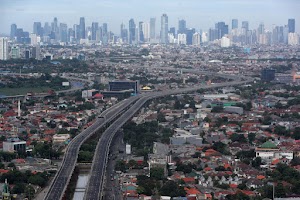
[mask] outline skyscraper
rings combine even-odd
[[[176,36],[176,32],[175,27],[171,27],[169,31],[169,33],[173,34],[174,38]]]
[[[7,38],[1,37],[0,40],[0,60],[7,60],[8,58],[8,42]]]
[[[232,19],[232,29],[237,29],[238,27],[238,19]]]
[[[215,28],[218,32],[218,39],[220,39],[226,34],[228,34],[228,25],[225,24],[225,22],[218,22],[217,24],[216,22]]]
[[[139,30],[139,42],[143,43],[144,41],[143,25],[143,24],[142,20],[140,23],[139,21],[139,28],[138,26]]]
[[[99,28],[99,26],[97,22],[93,22],[92,25],[92,40],[95,41],[96,41],[96,40],[97,36],[96,38],[97,31]]]
[[[60,41],[63,42],[68,42],[68,29],[67,24],[63,23],[60,23],[60,32],[59,30],[60,36]]]
[[[182,20],[179,20],[178,25],[178,33],[185,33],[186,31],[186,22],[183,18]]]
[[[163,14],[161,17],[161,30],[160,35],[161,43],[163,44],[167,44],[168,42],[168,18],[167,14]]]
[[[155,39],[156,35],[156,27],[155,29],[156,25],[156,18],[150,18],[150,37],[151,39]]]
[[[109,40],[108,29],[108,24],[107,23],[103,23],[102,28],[102,40],[103,44],[107,44]]]
[[[129,44],[133,44],[135,41],[135,32],[136,26],[134,20],[135,19],[130,19],[129,22]]]
[[[79,39],[85,39],[86,38],[85,33],[85,19],[86,18],[82,17],[81,16],[80,21],[79,27],[80,35]]]
[[[33,33],[39,36],[42,36],[42,29],[41,22],[34,22],[33,27]]]
[[[247,21],[242,21],[242,29],[246,29],[245,30],[246,33],[249,29],[249,22]]]
[[[295,19],[288,19],[288,23],[289,33],[294,33],[295,31]]]
[[[16,24],[12,24],[11,26],[10,37],[12,40],[15,36],[16,38],[17,29],[17,25]]]

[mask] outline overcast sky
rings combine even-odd
[[[175,26],[177,31],[178,25],[178,19],[185,19],[189,28],[193,27],[197,30],[201,29],[206,31],[218,21],[225,21],[231,28],[231,19],[235,18],[239,19],[239,27],[241,27],[241,22],[247,19],[250,23],[250,29],[257,28],[260,22],[264,22],[266,29],[270,30],[273,24],[280,25],[285,25],[290,17],[296,19],[296,31],[300,34],[300,0],[88,0],[84,1],[80,0],[0,0],[0,33],[4,33],[9,34],[11,24],[16,23],[18,27],[22,28],[26,31],[33,32],[33,21],[40,21],[44,26],[44,22],[52,22],[54,17],[58,17],[58,22],[67,23],[69,27],[79,23],[79,17],[84,16],[86,21],[86,26],[90,26],[93,21],[101,23],[108,22],[108,29],[118,34],[122,21],[128,29],[128,22],[130,18],[134,18],[135,22],[144,21],[149,21],[149,17],[156,17],[157,25],[157,34],[159,30],[160,17],[164,12],[169,16],[169,27]]]

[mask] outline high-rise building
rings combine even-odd
[[[142,29],[144,42],[149,42],[150,40],[150,24],[147,22],[143,22],[142,25]]]
[[[41,46],[37,45],[33,47],[32,50],[32,58],[37,59],[35,60],[40,60],[40,47]]]
[[[109,39],[108,30],[108,24],[107,23],[103,23],[102,28],[102,40],[103,44],[108,44]]]
[[[59,28],[60,32],[59,30],[60,36],[60,41],[63,42],[68,42],[68,29],[67,24],[63,23],[60,23],[60,30]]]
[[[7,60],[8,58],[8,42],[7,38],[1,37],[0,38],[0,60]]]
[[[192,41],[192,45],[196,46],[200,46],[201,41],[201,37],[200,33],[196,32],[198,33],[194,33],[193,36]]]
[[[249,29],[249,22],[247,21],[242,21],[242,29],[246,29],[245,30],[246,33]]]
[[[173,35],[175,38],[176,34],[176,30],[175,27],[171,27],[169,31],[169,33]]]
[[[135,33],[136,31],[135,28],[136,30],[136,26],[134,20],[134,19],[130,19],[129,22],[129,44],[133,44],[134,43],[136,38],[135,35],[136,37]]]
[[[218,38],[216,39],[221,39],[224,35],[228,34],[228,25],[225,24],[225,22],[218,22],[217,24],[216,22],[215,28],[218,32]]]
[[[36,44],[37,46],[38,42],[37,35],[33,33],[31,34],[30,34],[29,38],[30,36],[31,45],[35,46]]]
[[[122,42],[126,43],[127,41],[128,43],[128,30],[126,29],[124,24],[122,23],[120,27],[120,36],[122,40]]]
[[[34,22],[33,27],[33,33],[39,36],[40,36],[44,35],[41,33],[43,33],[42,29],[41,22]]]
[[[288,21],[289,33],[295,33],[295,19],[288,19]]]
[[[232,19],[232,29],[237,29],[238,27],[238,19]]]
[[[161,27],[160,36],[160,40],[162,44],[167,44],[168,42],[168,18],[167,14],[163,14],[161,17]]]
[[[139,42],[143,43],[144,41],[143,25],[143,23],[145,22],[140,21],[142,22],[139,22],[139,28],[138,26],[139,32]]]
[[[17,46],[13,46],[11,49],[11,59],[19,59],[20,57],[20,48]]]
[[[11,25],[10,38],[13,39],[16,37],[17,31],[17,25],[16,24],[13,24]]]
[[[156,35],[156,18],[150,18],[150,37],[151,39],[155,39]]]
[[[92,22],[92,32],[91,39],[94,41],[96,41],[97,31],[99,28],[99,26],[97,22]]]
[[[79,39],[85,39],[86,37],[85,30],[86,32],[85,27],[85,18],[84,17],[80,17],[79,31],[80,33]]]
[[[178,21],[178,33],[185,33],[186,31],[186,21],[183,19],[182,19]]]
[[[45,22],[43,30],[43,34],[44,36],[48,36],[51,32],[51,27],[50,27],[48,22]]]
[[[186,45],[187,37],[186,39],[186,34],[184,33],[180,33],[178,34],[177,35],[177,41],[179,45]]]
[[[186,29],[186,44],[188,45],[192,45],[193,40],[193,36],[195,32],[195,29],[193,28],[189,29]]]
[[[299,35],[296,33],[289,33],[288,36],[288,44],[291,45],[298,45],[299,43]]]

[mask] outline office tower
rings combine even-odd
[[[32,50],[32,58],[37,59],[35,60],[40,60],[40,47],[41,46],[37,45],[33,47]]]
[[[284,44],[288,44],[288,37],[289,29],[287,25],[285,25],[283,29],[283,42]]]
[[[134,20],[135,19],[130,19],[129,22],[129,44],[133,44],[135,41],[135,32],[136,26]]]
[[[201,41],[201,37],[200,33],[196,32],[198,33],[194,33],[193,36],[192,41],[192,45],[196,46],[200,46]]]
[[[11,59],[19,59],[20,57],[20,48],[17,46],[13,46],[11,49]]]
[[[128,41],[128,30],[126,29],[124,24],[122,23],[120,28],[121,28],[120,36],[122,40],[122,42],[127,43]]]
[[[30,36],[31,45],[35,46],[36,44],[37,46],[38,40],[37,42],[38,38],[37,40],[37,35],[33,33],[31,34],[30,34],[29,38]]]
[[[57,39],[55,40],[59,39],[59,32],[58,21],[56,17],[55,16],[54,20],[51,25],[52,30],[51,35],[51,39]]]
[[[156,18],[150,18],[150,37],[151,39],[155,39],[156,35]]]
[[[228,25],[225,24],[225,22],[218,22],[217,24],[216,22],[215,28],[218,32],[218,36],[217,39],[221,39],[224,35],[228,34]]]
[[[74,42],[75,38],[75,33],[73,29],[71,28],[69,28],[68,31],[68,40],[66,41],[70,42]]]
[[[1,37],[0,38],[0,60],[7,60],[8,58],[8,42],[7,38]]]
[[[175,27],[171,27],[169,33],[173,35],[175,37],[176,36],[176,32]]]
[[[142,25],[142,30],[144,42],[149,42],[150,38],[150,24],[147,22],[143,22]]]
[[[45,22],[43,30],[43,35],[44,35],[48,36],[51,32],[51,27],[50,27],[48,22]]]
[[[13,39],[16,37],[17,31],[17,25],[16,24],[13,24],[11,25],[10,38]]]
[[[246,29],[245,30],[246,33],[249,29],[249,22],[247,21],[242,21],[242,29]]]
[[[63,23],[60,23],[60,27],[59,31],[60,35],[60,41],[63,42],[68,42],[68,29],[67,24]]]
[[[39,36],[42,36],[42,29],[41,22],[34,22],[33,27],[33,33],[34,33]]]
[[[85,27],[85,18],[84,17],[80,17],[79,32],[80,32],[79,39],[85,39],[86,37],[85,30],[86,32]]]
[[[97,22],[93,22],[92,25],[92,35],[91,39],[94,41],[96,41],[97,37],[96,38],[97,31],[99,28],[99,26]]]
[[[182,20],[179,20],[178,25],[178,33],[185,33],[186,29],[186,22],[183,18]]]
[[[258,29],[258,34],[262,34],[265,33],[264,23],[260,23]]]
[[[25,49],[25,59],[30,59],[31,57],[31,52],[28,48],[26,51]]]
[[[288,19],[288,21],[289,33],[295,33],[295,19]]]
[[[73,28],[75,35],[76,40],[79,41],[80,39],[80,26],[76,24],[75,25],[74,23]]]
[[[165,14],[164,13],[161,17],[161,26],[160,39],[162,40],[160,40],[162,44],[167,44],[168,42],[168,16]]]
[[[208,36],[209,34],[209,41],[213,41],[217,39],[218,39],[218,31],[219,30],[215,29],[210,28],[209,31]]]
[[[139,33],[139,42],[143,43],[144,41],[143,25],[143,22],[139,22],[139,27],[138,25]]]
[[[188,45],[192,45],[193,36],[195,32],[195,29],[193,28],[189,29],[186,29],[186,44]]]
[[[107,23],[103,23],[102,28],[102,40],[103,44],[108,44],[109,38],[110,38],[108,34],[108,24]]]
[[[238,19],[232,19],[232,29],[237,29],[238,27]]]

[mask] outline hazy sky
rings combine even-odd
[[[20,27],[27,31],[32,32],[34,21],[40,21],[44,26],[44,22],[52,22],[54,17],[58,17],[58,22],[67,23],[69,27],[79,23],[79,17],[84,16],[86,21],[86,26],[90,26],[93,21],[101,23],[107,22],[109,30],[119,34],[120,25],[123,21],[128,29],[128,20],[133,17],[136,23],[140,21],[149,21],[149,17],[156,17],[157,25],[156,33],[159,32],[160,17],[165,12],[169,18],[169,27],[175,26],[177,31],[178,25],[178,19],[185,19],[187,22],[187,27],[193,27],[197,30],[201,29],[205,31],[214,26],[217,21],[225,21],[231,28],[231,19],[235,18],[239,19],[239,27],[241,27],[241,21],[246,20],[250,21],[250,29],[257,28],[260,22],[264,22],[266,29],[271,29],[272,24],[281,25],[287,24],[288,18],[296,18],[296,31],[300,34],[300,0],[88,0],[84,1],[80,0],[0,0],[0,33],[10,33],[10,24],[15,23]]]

